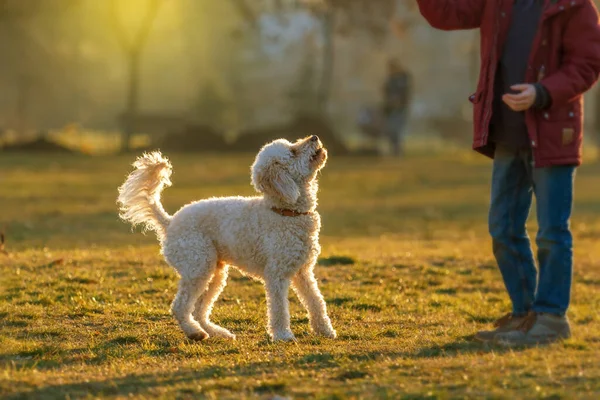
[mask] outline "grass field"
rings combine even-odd
[[[133,157],[33,156],[0,154],[0,227],[4,225],[7,255],[0,254],[0,398],[94,398],[98,397],[231,398],[371,398],[600,398],[600,164],[581,167],[577,182],[577,201],[573,227],[576,243],[575,283],[570,317],[574,325],[574,339],[542,349],[508,350],[472,342],[471,335],[510,308],[491,253],[486,224],[490,162],[471,153],[411,157],[403,161],[366,159],[332,159],[321,175],[322,255],[316,272],[339,337],[335,340],[317,338],[309,332],[306,316],[295,296],[291,294],[292,328],[299,340],[295,343],[271,343],[266,333],[265,301],[262,286],[234,272],[214,312],[214,320],[237,334],[237,342],[214,339],[199,344],[187,341],[168,312],[178,278],[161,259],[154,236],[134,233],[116,217],[116,189],[130,168]],[[174,186],[165,191],[164,204],[171,213],[186,202],[209,196],[252,194],[248,176],[252,156],[172,155]]]

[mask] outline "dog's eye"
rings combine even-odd
[[[296,157],[298,153],[297,149],[293,148],[291,148],[291,153],[293,157]]]

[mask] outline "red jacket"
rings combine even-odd
[[[598,24],[598,12],[591,0],[546,0],[538,32],[533,42],[525,84],[540,82],[548,91],[552,101],[551,106],[545,110],[529,109],[526,113],[526,121],[536,167],[545,167],[555,165],[580,165],[582,160],[583,126],[583,93],[590,89],[597,80],[600,73],[600,28]],[[421,13],[433,27],[444,30],[451,30],[481,28],[481,67],[479,81],[476,92],[469,98],[474,105],[474,149],[491,157],[494,153],[493,144],[487,142],[492,111],[494,80],[498,63],[510,25],[513,0],[417,0]]]

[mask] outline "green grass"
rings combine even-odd
[[[434,156],[415,156],[403,161],[368,159],[332,159],[321,175],[322,253],[317,272],[339,339],[333,340],[318,338],[309,333],[306,315],[295,297],[291,296],[292,327],[298,343],[271,343],[265,331],[265,301],[262,286],[234,272],[214,311],[214,320],[237,334],[237,342],[214,339],[198,344],[187,341],[168,312],[177,284],[176,274],[161,259],[155,237],[134,233],[116,217],[116,189],[129,170],[133,157],[24,156],[0,154],[0,227],[5,226],[7,256],[0,254],[0,398],[162,397],[167,398],[271,398],[274,394],[291,398],[566,398],[600,398],[600,164],[581,167],[577,182],[577,200],[573,229],[576,240],[576,264],[571,319],[574,324],[574,339],[544,348],[508,350],[472,342],[471,335],[508,310],[509,304],[491,254],[486,225],[490,163],[476,155],[459,153]],[[172,212],[185,203],[202,197],[253,194],[249,181],[250,156],[172,155],[174,186],[164,193],[165,207]]]

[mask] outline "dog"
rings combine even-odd
[[[268,314],[268,332],[273,341],[295,341],[290,325],[288,294],[291,285],[308,313],[313,333],[334,339],[336,335],[326,309],[326,303],[318,287],[314,274],[314,267],[320,254],[319,235],[321,221],[317,210],[318,174],[327,162],[327,151],[317,136],[311,136],[292,143],[284,139],[276,140],[262,147],[251,168],[251,182],[260,196],[213,198],[190,203],[171,216],[164,209],[160,200],[163,189],[171,184],[172,165],[159,151],[142,155],[133,163],[134,168],[118,191],[120,217],[134,226],[140,224],[155,232],[161,245],[161,252],[165,259],[179,274],[178,290],[171,307],[172,314],[187,337],[195,341],[203,341],[211,336],[234,339],[236,335],[210,321],[210,316],[214,303],[225,287],[230,266],[262,282],[266,290]]]

